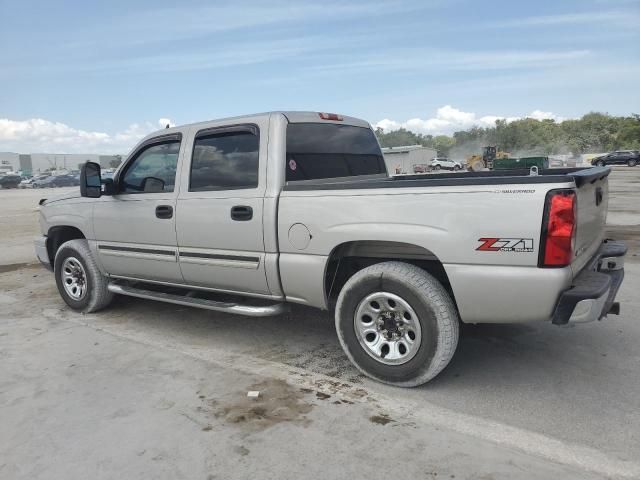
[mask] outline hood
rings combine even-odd
[[[61,194],[55,195],[52,197],[47,198],[43,203],[41,200],[41,204],[49,204],[55,202],[76,198],[80,198],[81,197],[80,193],[79,188],[78,189],[73,191]]]

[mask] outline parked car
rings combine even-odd
[[[35,242],[37,257],[53,272],[60,295],[70,308],[89,313],[105,308],[117,294],[250,316],[270,316],[285,312],[291,302],[334,311],[338,338],[347,356],[365,375],[395,386],[417,386],[435,377],[451,361],[458,341],[459,324],[543,322],[564,325],[600,319],[619,310],[615,297],[624,275],[625,244],[605,239],[609,167],[563,169],[535,175],[491,171],[409,177],[390,177],[373,129],[366,121],[341,115],[309,112],[271,112],[164,129],[142,139],[112,180],[102,180],[100,165],[89,161],[83,168],[83,183],[78,190],[40,201],[40,236]]]
[[[617,165],[627,165],[630,167],[634,167],[640,163],[640,151],[636,150],[623,150],[619,151],[615,151],[601,156],[595,157],[591,160],[591,164],[596,166]]]
[[[56,187],[79,186],[79,179],[72,175],[57,175],[55,176],[49,176],[45,178],[33,182],[33,188],[51,188]]]
[[[34,178],[32,177],[30,178],[22,179],[22,180],[18,186],[20,189],[31,188],[33,187]]]
[[[0,176],[0,188],[6,189],[11,188],[17,188],[20,183],[21,183],[22,179],[19,175],[8,174]]]
[[[50,175],[38,175],[34,177],[22,177],[22,180],[18,186],[20,188],[32,188],[34,187],[33,183],[37,180],[40,180],[49,176]]]
[[[413,171],[415,174],[426,173],[430,171],[431,170],[431,166],[427,164],[415,164],[413,167]]]
[[[462,165],[460,162],[454,161],[444,157],[437,157],[431,160],[431,168],[435,170],[441,170],[439,169],[457,171],[462,169]]]

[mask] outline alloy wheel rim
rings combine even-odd
[[[376,292],[367,296],[358,304],[354,318],[354,327],[356,335],[360,344],[367,354],[379,362],[386,365],[401,365],[411,360],[417,353],[421,345],[422,335],[420,323],[417,315],[409,303],[400,296],[387,292]]]
[[[63,286],[68,296],[77,301],[81,300],[85,297],[87,290],[87,278],[85,270],[81,262],[74,257],[69,257],[64,260],[61,269],[61,274]]]

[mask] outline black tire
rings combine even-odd
[[[73,309],[85,313],[95,312],[104,308],[110,304],[115,295],[107,290],[108,282],[106,278],[102,275],[92,254],[87,241],[83,239],[73,239],[62,244],[56,253],[54,264],[54,274],[59,292],[64,301]],[[66,260],[71,258],[78,261],[83,266],[86,289],[84,296],[78,299],[72,297],[66,290],[63,284],[64,280],[63,265]]]
[[[436,165],[432,168],[437,171],[441,169],[441,166],[440,165]]]
[[[461,168],[457,165],[455,165],[453,169],[455,171],[461,170],[459,169]]]
[[[597,166],[601,166],[601,167],[606,165],[604,161],[602,160],[598,160],[596,163]]]
[[[628,159],[627,165],[630,167],[635,167],[637,164],[637,160],[635,159],[630,159],[629,161]]]
[[[349,279],[341,291],[336,305],[335,322],[339,340],[346,354],[353,364],[364,374],[380,382],[401,387],[414,387],[428,382],[444,369],[453,356],[457,345],[459,333],[459,320],[457,311],[450,296],[440,283],[430,274],[416,266],[401,262],[391,261],[373,265],[358,272]],[[388,292],[401,298],[408,303],[415,312],[423,334],[412,358],[402,364],[390,365],[384,363],[367,352],[358,338],[354,321],[359,306],[364,298],[376,292]]]

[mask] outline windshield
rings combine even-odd
[[[373,132],[367,128],[337,124],[305,123],[294,123],[287,126],[286,181],[294,181],[368,175],[386,174],[385,163],[377,141]]]

